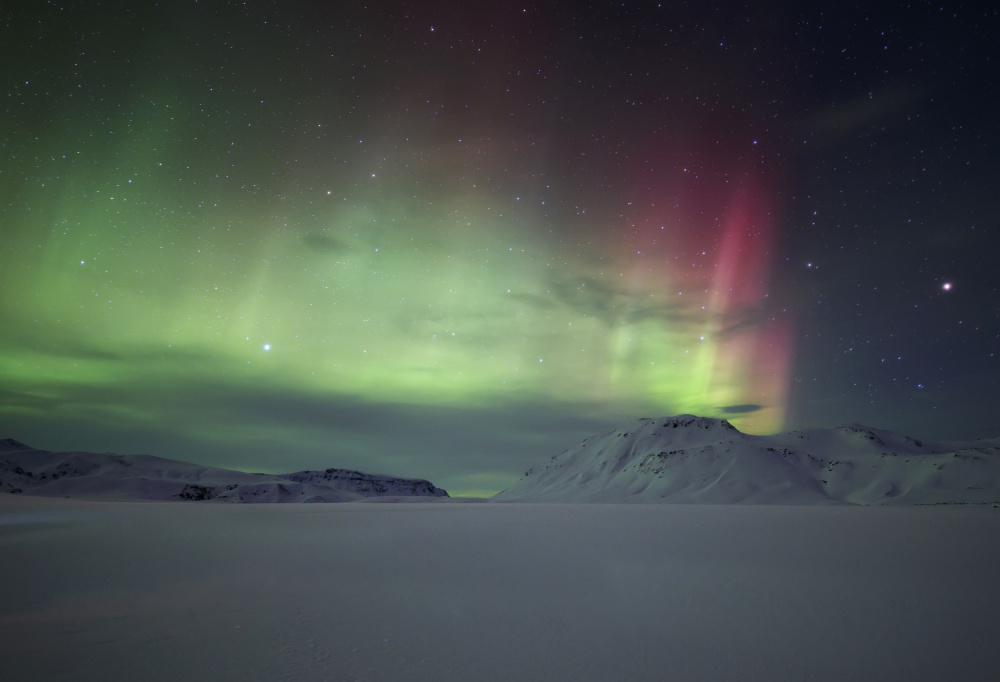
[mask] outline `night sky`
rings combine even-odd
[[[750,434],[858,422],[930,439],[1000,437],[1000,13],[955,3],[726,3],[216,2],[52,2],[6,6],[0,17],[0,433],[42,448],[147,453],[226,467],[275,472],[336,466],[426,478],[454,493],[492,493],[513,482],[525,469],[595,433],[638,417],[685,413],[725,418]]]

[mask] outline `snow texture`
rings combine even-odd
[[[147,455],[122,455],[79,452],[53,452],[38,450],[12,439],[0,440],[0,491],[37,496],[129,500],[176,500],[242,503],[301,503],[354,501],[372,497],[418,496],[423,497],[446,497],[447,492],[422,479],[411,479],[332,468],[324,471],[304,471],[287,474],[248,473],[200,465]]]
[[[456,504],[443,499],[416,504],[240,505],[87,501],[4,495],[0,497],[0,655],[3,679],[48,682],[227,680],[246,682],[353,680],[575,682],[691,680],[791,682],[996,680],[1000,618],[1000,511],[989,506],[926,507],[519,504]]]
[[[969,442],[927,443],[888,431],[857,425],[797,431],[770,436],[753,436],[742,433],[724,420],[683,415],[658,419],[641,419],[632,426],[589,439],[532,470],[492,499],[506,501],[711,503],[718,504],[857,504],[861,505],[914,504],[986,504],[1000,502],[1000,439]]]

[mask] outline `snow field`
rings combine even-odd
[[[20,680],[709,680],[993,680],[997,674],[996,642],[1000,640],[1000,545],[1000,510],[987,506],[892,507],[446,503],[297,505],[209,505],[179,502],[88,502],[4,495],[0,499],[0,657],[5,679]]]

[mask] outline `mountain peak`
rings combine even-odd
[[[684,428],[707,429],[721,429],[737,431],[726,419],[721,418],[701,417],[689,414],[680,414],[682,415],[669,416],[658,419],[653,419],[645,418],[639,421],[656,422],[661,428]]]
[[[973,443],[926,443],[890,431],[854,424],[828,429],[815,429],[764,436],[745,436],[725,420],[684,414],[672,417],[639,420],[638,424],[589,438],[538,467],[528,470],[520,480],[496,496],[500,501],[651,502],[735,504],[875,504],[1000,503],[1000,439]]]
[[[36,451],[36,449],[26,444],[11,438],[6,438],[4,439],[0,439],[0,452],[25,452]]]

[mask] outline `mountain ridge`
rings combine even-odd
[[[74,451],[58,452],[37,449],[10,438],[0,440],[0,492],[40,496],[131,500],[175,500],[241,503],[290,502],[345,502],[377,497],[448,497],[448,493],[424,479],[407,478],[335,468],[318,471],[301,471],[284,474],[250,473],[202,465],[150,455],[123,455]]]
[[[1000,439],[980,441],[930,442],[856,423],[827,429],[809,429],[766,436],[743,434],[726,420],[684,414],[653,419],[643,418],[629,426],[591,437],[525,473],[520,480],[492,498],[498,501],[636,502],[738,504],[889,504],[1000,503]]]

